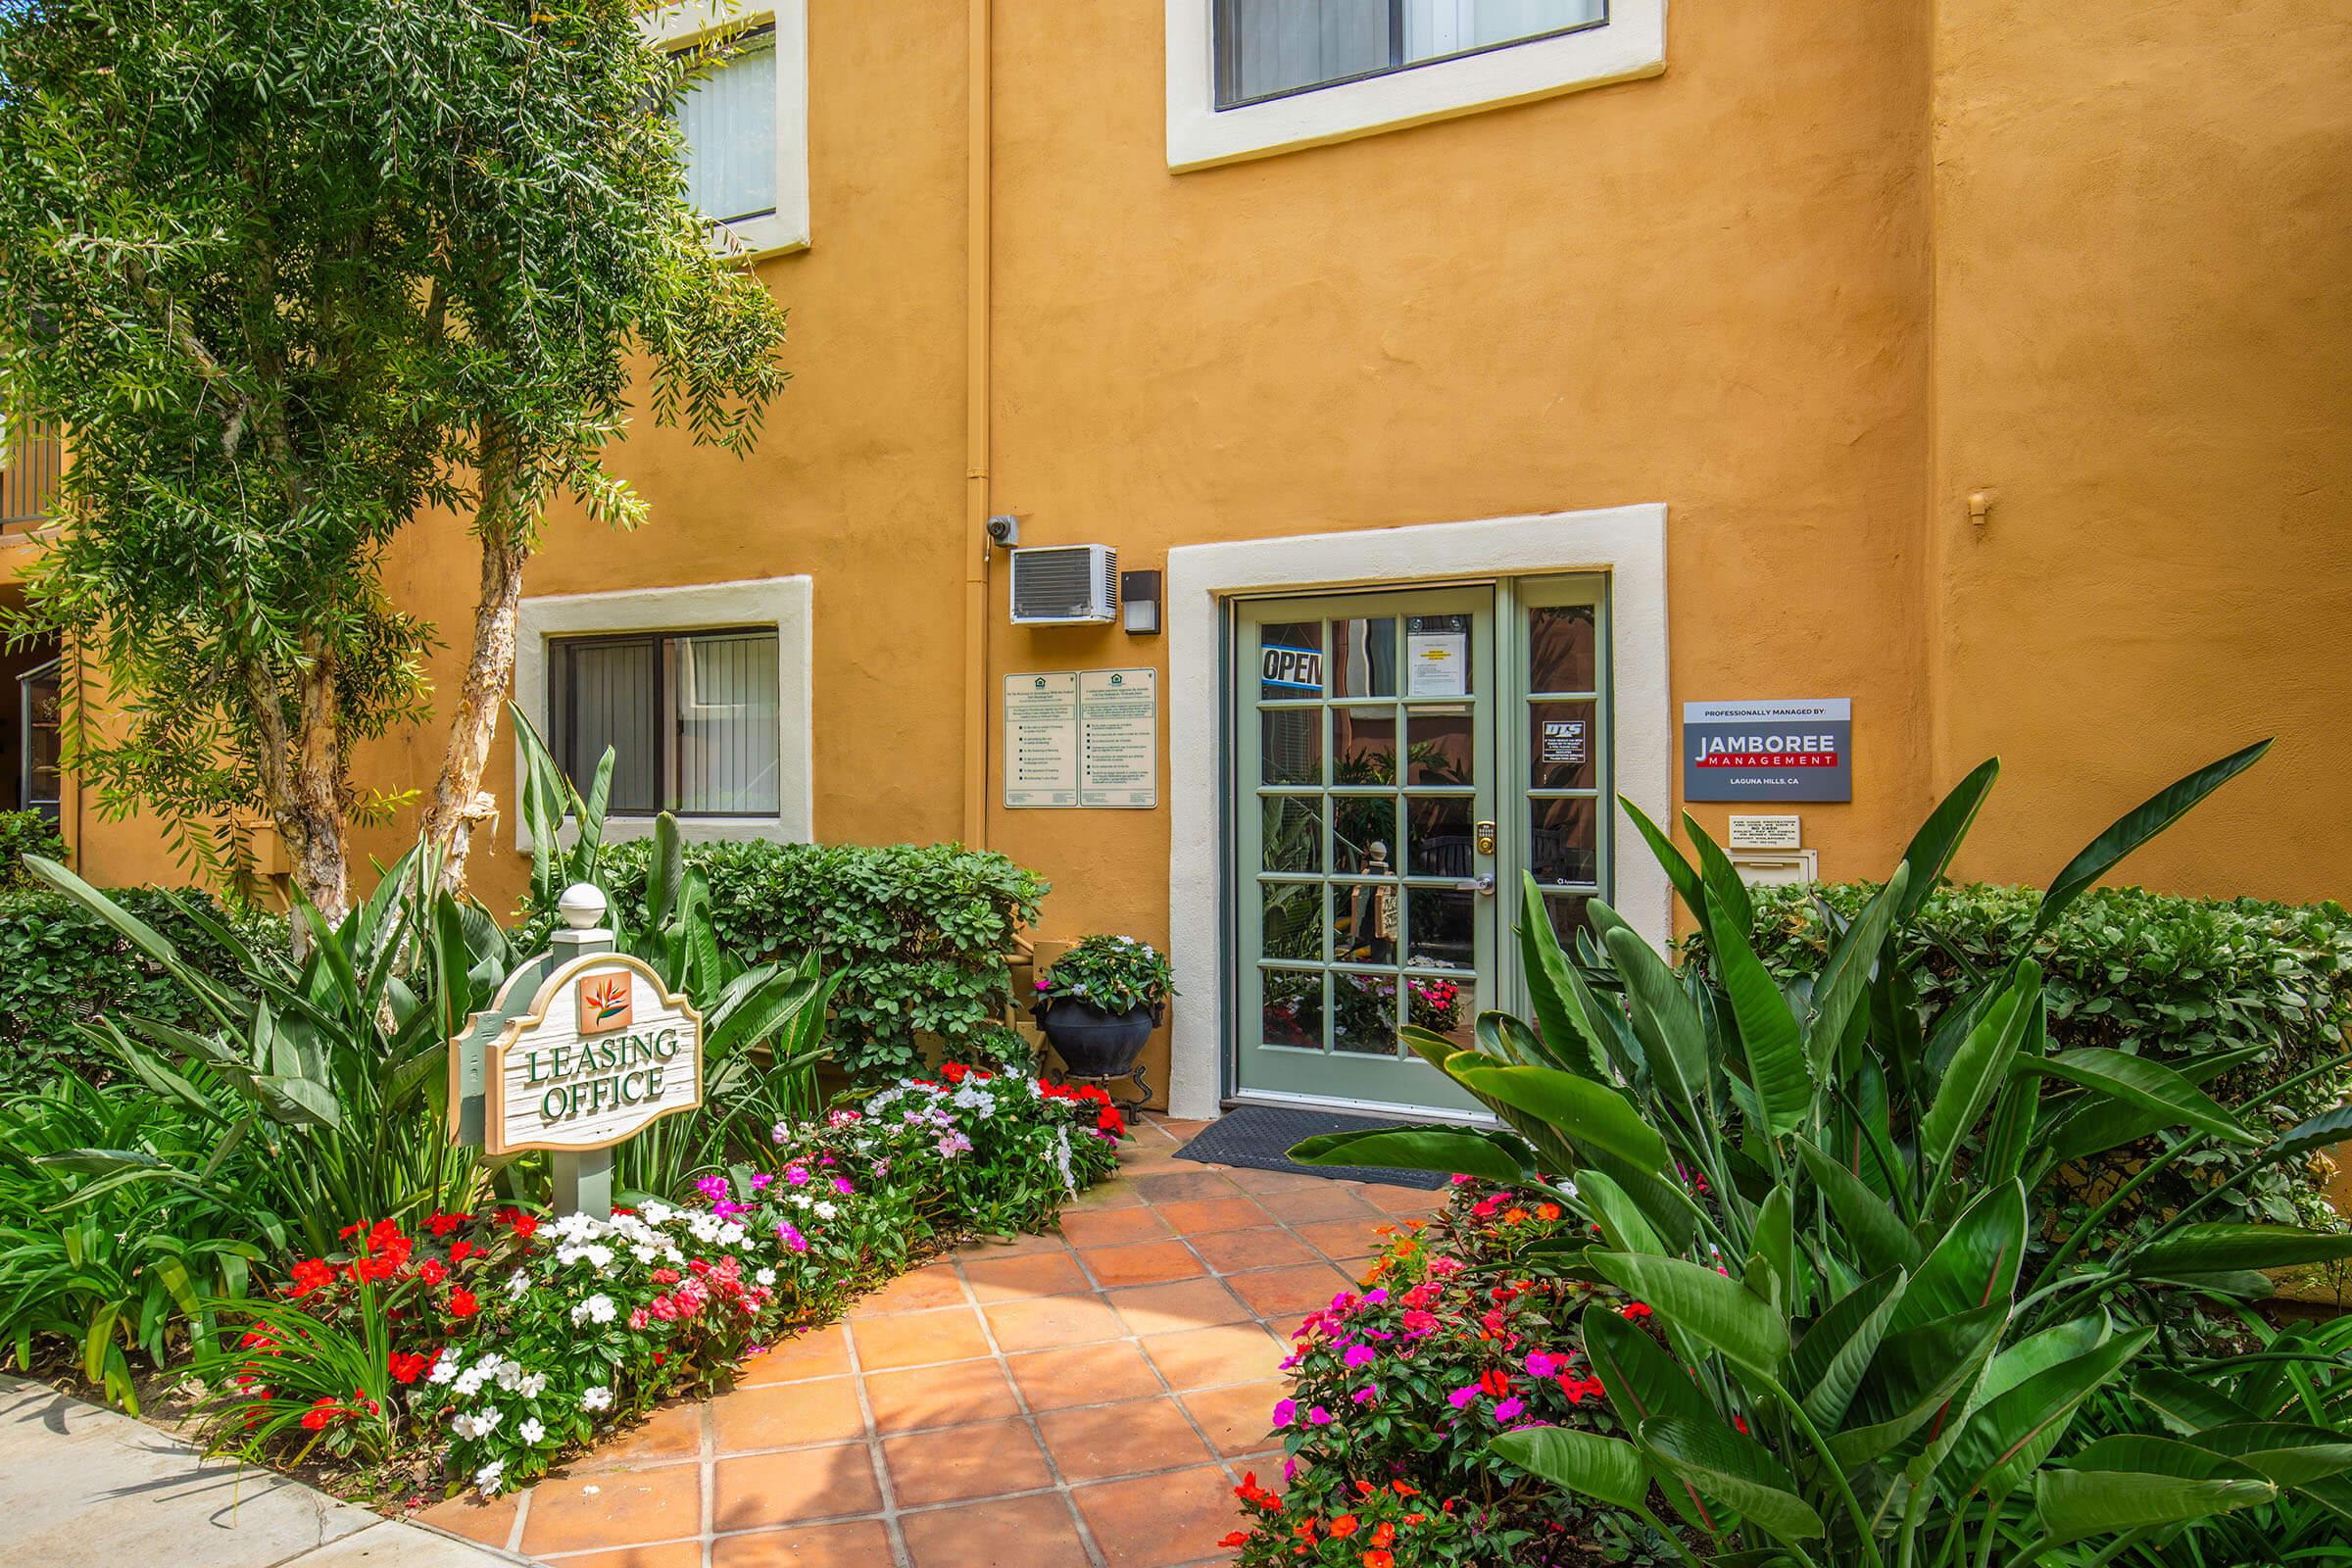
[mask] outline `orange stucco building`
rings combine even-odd
[[[1052,879],[1041,939],[1110,929],[1173,946],[1185,994],[1152,1051],[1178,1108],[1199,1114],[1236,1092],[1422,1103],[1348,1039],[1346,986],[1436,980],[1509,1004],[1511,887],[1534,869],[1567,915],[1593,890],[1662,934],[1666,895],[1605,796],[1622,791],[1663,819],[1685,803],[1686,703],[1850,703],[1850,799],[1691,804],[1719,836],[1732,812],[1788,817],[1824,878],[1882,875],[1937,794],[1991,753],[2006,772],[1959,871],[2037,883],[2116,812],[2196,762],[2274,734],[2274,755],[2125,869],[2156,888],[2316,900],[2352,886],[2344,697],[2352,655],[2352,15],[2336,0],[2025,5],[2012,0],[1522,1],[1165,0],[752,0],[765,24],[777,152],[753,177],[760,274],[792,311],[792,383],[757,455],[739,463],[646,427],[612,454],[656,519],[633,536],[561,514],[530,572],[517,700],[590,740],[645,710],[679,734],[718,710],[759,714],[758,757],[645,763],[647,801],[729,800],[697,832],[985,843]],[[1026,548],[1102,544],[1156,583],[1156,632],[1109,620],[1014,625],[1001,514]],[[1071,742],[1056,681],[1006,721],[1006,676],[1152,671],[1152,701]],[[404,602],[462,629],[476,576],[454,529],[424,526],[393,570]],[[107,882],[166,874],[152,830],[98,823],[67,787],[62,810],[86,873]],[[1033,806],[1097,743],[1146,769],[1113,806]],[[432,729],[368,754],[376,782],[423,784],[440,752]],[[525,875],[511,817],[475,854],[476,885],[497,903]]]

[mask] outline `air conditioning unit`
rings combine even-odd
[[[1102,545],[1022,547],[1011,552],[1010,582],[1010,620],[1015,625],[1088,624],[1111,622],[1118,613],[1116,549]]]

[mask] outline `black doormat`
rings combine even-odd
[[[1203,1162],[1338,1179],[1390,1184],[1434,1191],[1448,1184],[1448,1176],[1429,1172],[1376,1167],[1305,1165],[1291,1161],[1287,1151],[1308,1137],[1331,1133],[1379,1130],[1408,1126],[1412,1123],[1288,1107],[1243,1105],[1228,1112],[1181,1148],[1176,1156]]]

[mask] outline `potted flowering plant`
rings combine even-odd
[[[1149,944],[1119,935],[1092,935],[1082,940],[1039,976],[1031,1012],[1073,1077],[1113,1078],[1131,1074],[1151,1032],[1162,1020],[1166,1001],[1176,993],[1167,956]]]

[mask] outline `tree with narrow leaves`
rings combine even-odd
[[[110,816],[153,810],[191,868],[217,875],[249,868],[256,818],[282,835],[298,887],[330,915],[350,904],[347,829],[421,799],[422,829],[461,880],[469,830],[490,808],[480,783],[512,667],[522,572],[558,494],[617,527],[644,521],[644,505],[599,457],[642,399],[653,416],[725,449],[747,450],[781,385],[782,310],[690,206],[672,105],[727,44],[673,55],[655,44],[635,0],[0,0],[0,371],[18,418],[53,419],[70,433],[57,538],[27,571],[28,630],[67,636],[93,678],[69,688],[71,760]],[[422,789],[393,790],[351,777],[354,745],[428,716],[424,656],[437,630],[388,600],[381,567],[396,536],[462,517],[479,548],[479,590],[440,770]]]

